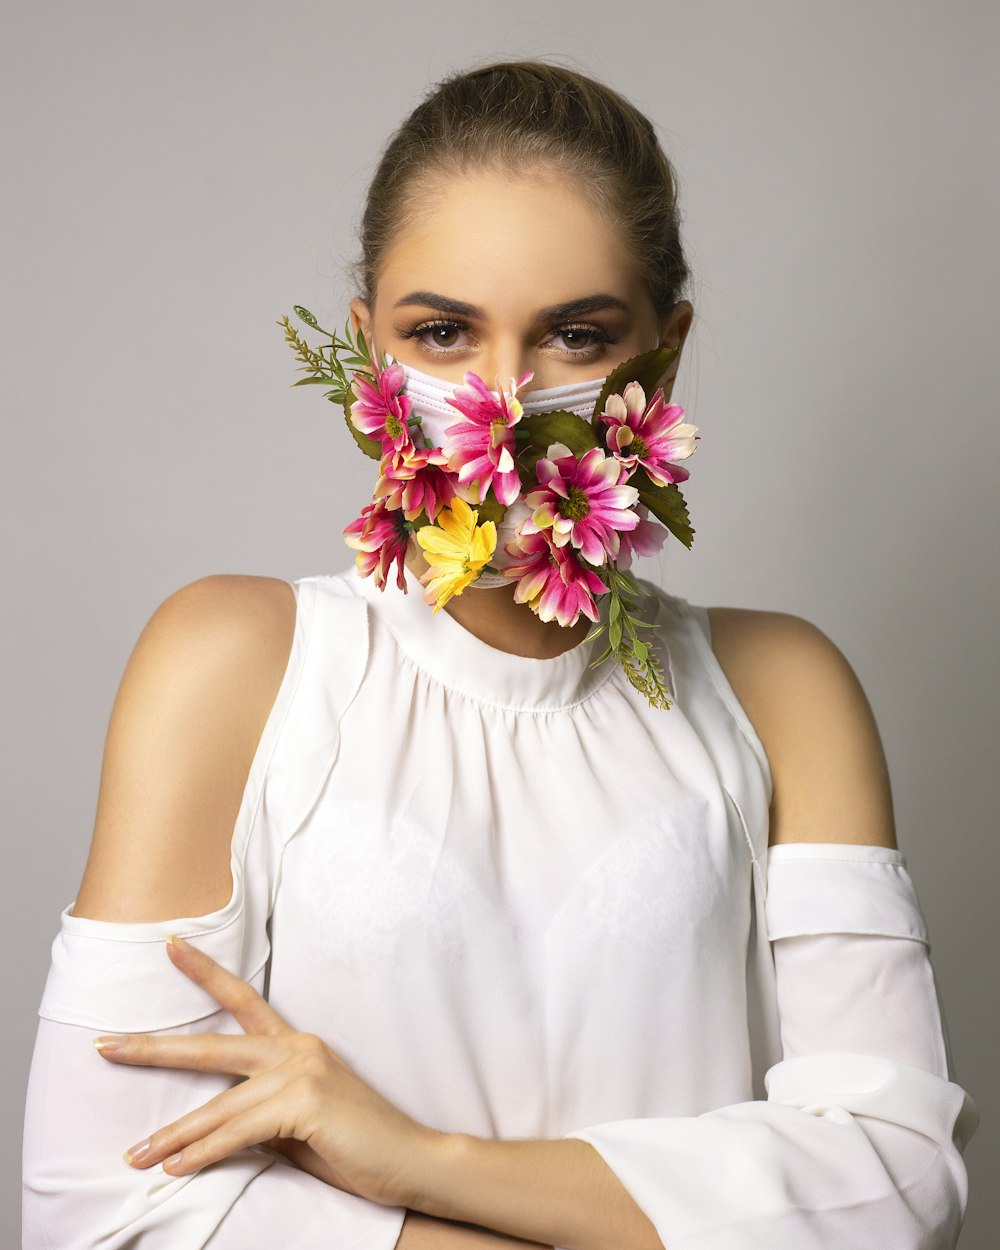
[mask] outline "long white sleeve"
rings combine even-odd
[[[144,1250],[272,1250],[291,1245],[307,1250],[394,1250],[406,1209],[384,1206],[331,1187],[267,1150],[248,1148],[188,1176],[170,1177],[159,1164],[136,1170],[121,1157],[130,1145],[208,1101],[238,1079],[222,1074],[117,1064],[102,1058],[91,1043],[99,1033],[152,1031],[158,1034],[241,1031],[234,1019],[170,962],[164,943],[168,932],[180,932],[260,990],[264,979],[264,966],[248,975],[242,918],[213,930],[190,920],[145,924],[114,924],[64,914],[42,1003],[27,1092],[23,1146],[23,1250],[110,1250],[142,1246]]]
[[[563,1135],[591,1142],[650,1220],[667,1250],[915,1250],[951,1250],[958,1238],[967,1203],[967,1174],[961,1153],[980,1122],[978,1107],[952,1077],[949,1043],[934,980],[924,919],[902,852],[881,847],[796,843],[769,848],[766,913],[776,979],[783,1057],[764,1075],[767,1098],[717,1108],[696,1116],[621,1120],[585,1127]]]

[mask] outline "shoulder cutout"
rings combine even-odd
[[[709,607],[713,651],[766,749],[773,780],[769,845],[785,842],[835,842],[896,847],[896,837],[888,766],[875,718],[860,681],[843,653],[825,633],[806,619],[784,612]]]
[[[294,587],[283,579],[225,574],[208,576],[181,587],[161,603],[142,630],[125,667],[112,708],[103,757],[94,832],[83,880],[71,914],[100,920],[138,922],[204,914],[224,907],[233,894],[230,860],[233,830],[256,749],[292,653],[297,604]]]

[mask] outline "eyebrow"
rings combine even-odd
[[[539,309],[537,315],[539,320],[561,319],[584,315],[591,312],[609,309],[630,313],[629,306],[620,298],[609,293],[598,293]],[[482,320],[488,319],[485,310],[474,305],[426,290],[416,290],[396,301],[393,307],[412,305],[428,306],[445,313]]]

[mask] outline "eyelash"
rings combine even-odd
[[[589,359],[599,353],[601,346],[614,344],[618,341],[599,326],[582,324],[568,324],[555,327],[552,334],[559,335],[569,331],[582,331],[597,341],[585,348],[577,349],[558,349],[562,356]],[[416,340],[433,329],[444,327],[466,331],[470,328],[467,323],[453,320],[436,319],[422,322],[416,326],[398,331],[401,338]],[[462,349],[455,347],[437,347],[424,343],[418,345],[430,355],[448,355],[455,354]]]

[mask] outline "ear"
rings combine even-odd
[[[659,347],[676,347],[677,353],[664,373],[660,383],[666,400],[670,401],[673,383],[680,365],[684,343],[692,324],[694,313],[693,305],[688,300],[680,300],[671,310],[661,325]]]
[[[371,314],[367,304],[359,296],[350,301],[350,316],[352,336],[356,338],[359,327],[363,330],[366,340],[371,342]]]

